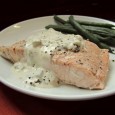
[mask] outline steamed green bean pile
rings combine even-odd
[[[115,25],[107,23],[92,22],[86,21],[75,20],[73,16],[72,15],[68,17],[68,19],[66,22],[65,20],[61,18],[56,15],[54,16],[54,20],[55,20],[57,24],[53,25],[48,25],[47,24],[46,29],[52,28],[56,30],[56,31],[60,31],[66,34],[78,34],[82,36],[83,36],[84,39],[87,39],[96,44],[101,48],[106,49],[108,49],[110,53],[113,53],[112,47],[110,46],[115,47],[115,30],[112,28],[115,27]]]

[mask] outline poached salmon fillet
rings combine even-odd
[[[0,46],[0,55],[5,58],[14,63],[20,61],[21,57],[22,59],[24,55],[24,47],[26,43],[26,42],[27,41],[23,40],[21,41],[20,41],[10,46]]]
[[[44,68],[52,70],[55,74],[55,76],[65,83],[68,84],[74,85],[81,88],[94,89],[104,89],[106,83],[109,67],[109,54],[107,49],[101,49],[95,44],[89,41],[85,40],[83,40],[84,42],[84,47],[82,50],[78,50],[77,52],[69,50],[59,50],[59,49],[55,51],[51,54],[50,61],[48,61],[48,64],[42,64],[47,62],[42,61],[41,67],[43,65]],[[1,56],[9,60],[14,63],[15,63],[21,60],[26,54],[23,52],[25,52],[24,48],[25,50],[26,41],[24,40],[22,41],[20,41],[10,46],[1,46],[0,48],[0,52]],[[37,45],[41,48],[42,43],[39,43],[39,44],[34,44],[34,47],[37,47]],[[35,57],[35,53],[34,51],[34,55]],[[39,57],[38,59],[40,59]]]

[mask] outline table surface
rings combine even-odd
[[[109,114],[114,113],[114,110],[115,96],[111,96],[99,99],[83,101],[58,101],[42,99],[34,97],[33,97],[20,93],[9,88],[0,83],[0,115],[72,115],[83,114],[85,111],[85,114],[95,113],[96,114],[100,113],[101,114],[105,114],[105,113]]]
[[[94,113],[96,114],[98,113],[103,114],[107,113],[109,114],[114,113],[114,106],[113,106],[115,102],[115,95],[110,96],[99,99],[83,101],[57,101],[38,98],[29,96],[25,94],[20,93],[0,83],[0,115],[51,115],[73,115],[85,113],[86,114]],[[98,2],[95,0],[88,0],[84,4],[83,0],[78,0],[76,5],[75,0],[55,0],[55,2],[52,1],[54,0],[49,0],[47,1],[43,0],[39,3],[31,2],[26,3],[18,2],[17,1],[12,5],[8,5],[7,9],[5,9],[6,4],[5,2],[0,4],[0,12],[1,16],[0,21],[0,30],[4,29],[5,28],[10,25],[20,21],[32,18],[49,15],[60,14],[68,14],[85,15],[97,17],[106,19],[114,21],[115,17],[113,7],[114,9],[114,3],[110,0],[109,0],[110,2],[109,3],[105,1],[104,0],[104,4],[103,1]],[[7,1],[7,5],[12,3]]]

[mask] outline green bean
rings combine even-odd
[[[88,39],[92,42],[97,43],[95,44],[99,44],[100,41],[94,36],[96,35],[94,35],[85,29],[78,23],[75,21],[73,16],[70,16],[69,19],[69,21],[71,24],[79,33],[81,35],[86,39]]]
[[[79,24],[84,25],[96,26],[100,27],[104,27],[108,28],[115,27],[115,25],[108,23],[104,23],[94,22],[84,21],[76,20]]]
[[[90,32],[94,34],[97,34],[103,37],[111,37],[115,38],[115,31],[113,29],[101,27],[90,26],[86,25],[81,25],[81,26]],[[69,23],[67,23],[63,24],[69,28],[73,28],[71,24]]]
[[[66,27],[67,26],[55,25],[49,25],[45,27],[46,29],[53,28],[55,30],[60,31],[64,33],[73,34],[78,34],[78,33],[75,29]]]
[[[113,53],[112,49],[106,44],[101,42],[100,41],[99,47],[103,49],[108,49],[110,53],[112,53],[115,54],[115,53]]]
[[[111,46],[114,46],[115,48],[115,38],[111,37],[106,37],[104,41],[105,43]]]
[[[70,15],[69,20],[72,25],[80,34],[81,35],[84,37],[85,37],[90,40],[90,41],[95,43],[96,44],[101,48],[108,49],[109,51],[109,52],[113,53],[111,48],[107,45],[104,43],[100,42],[97,36],[91,33],[84,28],[78,23],[75,21],[73,16],[71,16]]]
[[[54,15],[54,20],[62,24],[68,23],[66,21],[56,15]]]
[[[113,33],[114,30],[107,28],[100,27],[90,26],[82,25],[82,27],[83,27],[90,32],[93,33],[94,36],[98,38],[96,39],[99,39],[99,41],[103,42],[111,46],[115,46],[115,33]],[[67,24],[63,24],[69,28],[73,28],[71,24],[69,23],[65,23]]]
[[[115,37],[115,33],[112,29],[101,27],[90,26],[82,25],[85,29],[95,34],[101,35],[102,36],[107,37],[112,36],[110,37]]]
[[[111,46],[115,46],[115,38],[109,37],[103,37],[99,35],[95,34],[94,34],[99,40],[99,41]]]

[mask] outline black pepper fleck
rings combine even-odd
[[[57,81],[58,84],[61,82]]]
[[[33,64],[33,67],[35,67],[35,64]]]
[[[36,83],[40,83],[42,82],[38,79],[38,80],[34,82]]]
[[[99,62],[102,63],[102,61]]]
[[[30,82],[30,86],[31,85],[34,83]]]
[[[58,49],[58,51],[61,51],[61,49]]]
[[[115,60],[111,60],[114,62],[115,62]]]

